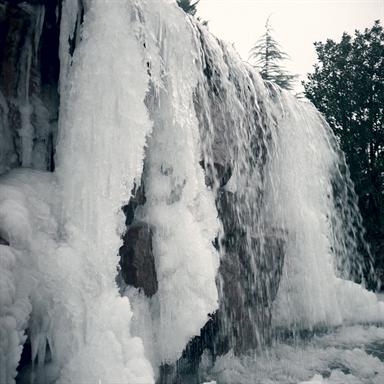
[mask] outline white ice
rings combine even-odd
[[[384,329],[373,326],[367,327],[354,326],[350,327],[342,327],[322,336],[315,336],[311,339],[300,341],[289,340],[284,343],[278,343],[272,347],[267,349],[261,354],[250,355],[236,358],[232,353],[218,359],[212,371],[204,377],[208,380],[216,380],[221,383],[256,384],[318,383],[335,384],[379,384],[384,382],[384,357],[383,353],[384,341]]]
[[[155,339],[154,346],[158,356],[158,363],[176,361],[192,336],[198,335],[202,327],[208,319],[208,314],[214,312],[219,304],[215,280],[218,264],[218,255],[212,244],[219,228],[213,193],[205,185],[203,170],[199,163],[201,159],[198,122],[194,113],[192,91],[197,84],[197,69],[195,62],[197,56],[190,25],[180,9],[173,4],[167,6],[156,1],[150,1],[143,9],[147,29],[144,35],[147,47],[152,56],[161,57],[151,64],[154,78],[160,80],[154,101],[148,108],[154,123],[153,133],[148,142],[145,184],[147,201],[142,212],[142,219],[154,227],[154,235],[153,244],[159,290],[151,300],[151,314],[153,321]],[[158,31],[155,38],[151,37],[150,30]],[[185,37],[181,46],[180,35]]]

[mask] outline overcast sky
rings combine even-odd
[[[250,49],[259,36],[263,34],[266,18],[271,14],[271,23],[275,32],[275,37],[291,57],[291,61],[286,61],[286,67],[293,73],[299,74],[303,78],[305,74],[311,71],[316,58],[313,42],[326,40],[328,38],[339,40],[343,32],[353,33],[355,29],[363,29],[371,26],[376,19],[384,20],[384,0],[231,0],[200,0],[198,7],[198,16],[209,21],[209,28],[211,32],[221,39],[233,43],[243,59],[247,60]]]

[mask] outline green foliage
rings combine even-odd
[[[324,43],[316,41],[315,46],[319,62],[314,65],[314,72],[308,75],[308,82],[303,82],[306,96],[323,114],[338,138],[347,160],[359,199],[359,204],[367,231],[368,239],[371,243],[376,254],[376,264],[381,264],[384,271],[384,117],[383,113],[384,103],[384,29],[378,20],[372,27],[361,32],[356,30],[354,36],[344,33],[339,43],[329,39]]]
[[[197,10],[196,7],[200,0],[193,1],[189,0],[177,0],[177,2],[180,8],[182,8],[185,12],[190,14],[193,16],[195,15]]]
[[[258,68],[263,79],[274,82],[284,89],[292,90],[296,76],[291,74],[287,71],[284,68],[281,64],[282,61],[289,59],[289,57],[282,49],[279,43],[274,38],[272,34],[273,30],[270,24],[270,17],[268,17],[265,27],[266,31],[256,42],[253,48],[251,49],[249,58],[253,63],[256,68]]]

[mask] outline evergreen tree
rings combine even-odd
[[[255,67],[258,68],[263,79],[274,82],[284,89],[292,90],[296,76],[289,73],[281,64],[282,61],[289,59],[289,56],[282,49],[280,45],[273,36],[273,30],[270,23],[270,17],[268,17],[265,27],[266,29],[265,33],[257,40],[253,48],[251,49],[249,59],[253,62]]]
[[[376,21],[372,28],[361,31],[355,31],[354,37],[344,33],[339,43],[329,39],[325,43],[319,42],[315,43],[319,63],[314,65],[314,72],[308,75],[308,82],[303,82],[306,96],[322,113],[338,138],[346,157],[359,199],[359,205],[367,231],[368,239],[372,246],[378,272],[384,277],[384,31],[380,22]]]
[[[193,16],[195,15],[197,10],[196,7],[200,0],[193,1],[189,0],[177,0],[177,2],[180,8],[182,8],[185,12],[190,14]]]

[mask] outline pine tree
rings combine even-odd
[[[190,14],[193,16],[195,15],[197,10],[196,7],[200,0],[197,0],[193,2],[190,0],[177,0],[177,2],[180,8],[182,8],[185,12]]]
[[[257,40],[254,46],[251,50],[249,59],[253,62],[254,66],[260,70],[260,73],[263,79],[276,83],[281,87],[288,90],[292,90],[293,88],[294,81],[297,76],[289,73],[281,64],[282,61],[289,59],[289,55],[284,52],[279,44],[273,36],[273,29],[270,23],[270,17],[268,17],[265,27],[266,29],[265,33]]]

